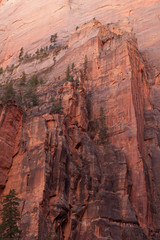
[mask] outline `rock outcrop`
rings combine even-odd
[[[160,239],[159,224],[160,218],[158,210],[160,203],[158,186],[160,182],[159,171],[159,128],[158,121],[159,117],[158,102],[159,96],[158,91],[159,81],[157,76],[156,84],[150,91],[150,73],[148,69],[149,63],[144,60],[138,49],[138,45],[134,35],[125,31],[114,24],[104,26],[95,20],[78,28],[68,41],[68,48],[58,55],[54,64],[51,55],[41,61],[21,62],[13,72],[4,74],[6,80],[13,76],[16,92],[21,72],[26,68],[27,74],[27,80],[31,76],[33,67],[39,68],[38,76],[44,78],[44,83],[36,89],[40,105],[29,108],[18,105],[13,101],[0,105],[0,161],[1,173],[0,180],[1,194],[7,194],[10,188],[14,188],[21,199],[21,221],[20,225],[23,231],[22,239],[42,239],[79,240],[84,239],[139,240]],[[56,100],[60,106],[58,110],[52,110]],[[70,72],[67,80],[67,68],[70,64]]]
[[[53,239],[66,240],[103,240],[160,240],[160,165],[159,161],[160,151],[160,116],[159,112],[160,88],[160,66],[159,62],[160,50],[160,33],[159,29],[160,13],[160,0],[145,1],[137,0],[110,0],[106,3],[102,0],[86,1],[68,0],[54,1],[32,0],[32,4],[26,0],[0,0],[0,85],[0,94],[4,94],[4,87],[7,82],[12,80],[18,98],[0,102],[0,196],[7,194],[10,189],[15,189],[21,201],[20,208],[21,218],[22,240],[49,240]],[[35,73],[43,84],[31,89],[28,81]],[[48,47],[50,36],[58,31],[58,41],[55,46]],[[23,70],[26,74],[26,83],[20,82]],[[19,56],[22,46],[24,59]]]
[[[160,53],[159,44],[160,34],[159,30],[160,12],[160,4],[159,0],[147,0],[149,1],[135,0],[132,1],[128,0],[106,0],[108,1],[101,0],[87,1],[83,0],[79,1],[75,0],[62,0],[58,1],[48,0],[46,4],[46,0],[33,0],[31,5],[27,0],[22,1],[18,0],[4,0],[0,2],[0,68],[2,63],[4,68],[8,65],[12,65],[19,54],[20,48],[24,47],[25,52],[35,52],[37,48],[41,48],[49,43],[48,35],[49,36],[57,31],[61,37],[66,37],[78,27],[94,18],[100,20],[103,24],[112,23],[118,23],[124,30],[131,31],[136,34],[138,41],[140,51],[144,54],[148,61],[152,66],[152,68],[158,68],[159,72],[159,57]]]

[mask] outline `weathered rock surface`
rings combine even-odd
[[[0,188],[4,188],[5,184],[6,184],[8,172],[11,167],[12,163],[12,157],[16,154],[17,142],[19,142],[19,139],[17,139],[18,134],[19,130],[21,127],[22,118],[22,114],[19,109],[15,106],[9,105],[5,108],[2,107],[2,104],[0,107],[1,108],[0,113]]]
[[[8,63],[10,65],[15,62],[15,57],[18,57],[19,51],[21,47],[24,47],[25,51],[33,52],[38,48],[42,47],[49,43],[49,38],[51,34],[58,32],[58,35],[65,37],[75,30],[76,26],[79,26],[95,18],[99,19],[103,24],[112,23],[117,23],[124,29],[128,31],[132,31],[135,33],[138,40],[140,51],[144,53],[152,67],[156,67],[160,70],[159,58],[160,52],[160,33],[159,29],[160,15],[160,4],[159,0],[147,0],[149,1],[135,0],[132,1],[128,0],[106,0],[108,1],[101,0],[87,1],[83,0],[79,1],[75,0],[60,0],[58,1],[48,0],[46,4],[46,0],[33,0],[31,5],[27,0],[22,1],[18,0],[3,0],[0,4],[0,62],[5,68]]]
[[[23,231],[22,239],[52,239],[56,237],[61,240],[67,240],[71,239],[80,240],[92,239],[99,240],[103,239],[116,240],[156,240],[160,239],[159,225],[160,221],[159,209],[160,205],[159,192],[160,177],[159,172],[159,86],[159,74],[156,78],[156,84],[150,91],[151,74],[149,62],[144,61],[139,51],[134,34],[126,32],[113,24],[103,26],[95,20],[78,29],[70,38],[68,44],[69,48],[59,55],[55,64],[51,63],[51,56],[41,62],[21,63],[11,75],[7,75],[4,81],[11,76],[17,83],[22,71],[26,69],[28,78],[36,67],[41,71],[37,74],[45,79],[45,84],[38,87],[37,92],[39,99],[39,106],[29,109],[25,109],[25,113],[11,102],[6,106],[0,106],[0,161],[1,171],[0,184],[3,194],[8,193],[9,189],[14,188],[22,199],[21,206],[21,227]],[[68,64],[75,62],[75,69],[72,74],[79,79],[79,84],[63,81]],[[63,107],[63,114],[52,114],[50,110],[53,104],[53,97],[58,98]],[[99,135],[101,127],[100,109],[103,109],[106,132],[105,138],[102,142]],[[2,2],[4,9],[12,2]],[[84,59],[87,54],[87,64],[85,68]],[[52,66],[47,70],[47,62]],[[13,7],[20,2],[13,2]]]
[[[146,156],[148,152],[144,140],[144,108],[146,113],[153,110],[147,100],[148,91],[146,70],[137,48],[137,44],[132,34],[125,33],[114,26],[104,27],[99,23],[94,21],[75,33],[69,41],[69,48],[63,58],[58,61],[46,78],[57,77],[60,71],[64,76],[65,66],[72,62],[76,63],[76,75],[79,76],[80,86],[78,87],[73,83],[59,83],[55,89],[55,82],[39,88],[38,93],[42,102],[39,108],[28,112],[28,117],[24,117],[22,123],[22,113],[12,104],[7,107],[1,107],[1,144],[4,145],[10,141],[11,151],[5,151],[5,146],[1,148],[2,154],[6,159],[1,162],[7,165],[2,164],[1,187],[5,186],[3,195],[11,188],[15,188],[22,200],[21,214],[22,214],[21,226],[23,230],[23,239],[52,239],[55,234],[61,239],[145,239],[149,239],[158,233],[158,213],[153,209],[159,202],[155,187],[151,179],[155,174],[155,181],[159,182],[155,167],[159,164],[156,159],[156,147],[152,146],[155,160],[153,167],[148,164]],[[99,110],[103,106],[107,130],[106,143],[101,144],[98,138],[99,126]],[[49,113],[48,107],[52,104],[48,100],[58,93],[65,111],[63,115]],[[83,64],[86,53],[88,60],[86,73],[84,73]],[[13,167],[9,161],[13,156]],[[8,172],[8,182],[5,181]],[[49,106],[45,107],[47,101]]]

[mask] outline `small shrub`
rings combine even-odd
[[[53,105],[50,111],[51,114],[63,114],[63,107],[62,107],[60,102],[57,100]]]
[[[53,56],[57,56],[60,52],[62,48],[60,47],[62,46],[56,46],[54,49]]]
[[[74,69],[75,71],[75,64],[73,62],[71,68],[73,73]]]
[[[32,87],[36,87],[39,83],[37,75],[34,75],[29,79],[28,84],[29,85]]]
[[[9,70],[9,66],[7,65],[5,70],[8,71]]]
[[[26,82],[26,75],[24,71],[22,73],[21,79],[19,85],[21,86],[25,86]]]
[[[44,79],[40,78],[39,82],[42,86],[43,82],[43,80]]]
[[[56,58],[57,57],[53,56],[54,66],[56,63]]]
[[[23,58],[24,51],[23,46],[20,50],[19,56],[19,60],[22,60]]]
[[[78,77],[77,77],[75,81],[76,85],[77,89],[78,88],[80,83]]]
[[[13,63],[10,67],[7,65],[6,70],[7,71],[12,73],[15,67]]]
[[[39,49],[37,49],[35,53],[38,55],[39,55],[40,51],[39,53]]]
[[[43,53],[44,49],[42,48],[41,47],[40,52]]]
[[[33,106],[38,106],[38,98],[36,94],[34,93],[32,93],[31,96],[31,101]]]
[[[12,81],[10,81],[7,85],[6,83],[4,94],[2,97],[2,101],[6,103],[8,100],[16,98],[15,97],[15,90],[14,90]]]
[[[56,43],[58,37],[56,32],[54,35],[51,35],[50,40],[51,43]]]
[[[50,104],[51,103],[55,102],[55,97],[53,95],[49,100]]]
[[[64,45],[63,47],[62,45],[62,49],[66,50],[67,48],[68,50],[68,45]]]
[[[19,106],[19,103],[21,105],[23,101],[23,99],[22,92],[20,90],[18,94],[16,94],[15,100],[16,98],[16,102]]]
[[[28,59],[29,57],[29,55],[27,51],[24,56],[25,59]]]
[[[29,87],[26,92],[25,92],[23,97],[25,98],[23,98],[24,104],[25,106],[29,108],[33,106],[37,106],[38,104],[38,98],[36,94],[31,87]]]
[[[51,44],[49,47],[49,50],[51,50],[55,48],[55,46]]]
[[[3,72],[3,68],[1,66],[0,70],[0,74],[4,73]]]
[[[103,143],[106,137],[106,127],[102,128],[101,128],[99,132],[99,136],[98,134],[99,137],[99,141],[100,139],[101,143]]]

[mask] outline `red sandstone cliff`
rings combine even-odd
[[[1,53],[3,65],[10,60],[17,64],[13,71],[5,71],[0,77],[2,84],[12,78],[16,92],[22,71],[26,72],[28,80],[35,72],[44,82],[36,91],[40,105],[30,108],[22,106],[11,100],[7,104],[1,103],[0,108],[0,182],[1,194],[7,194],[10,188],[14,188],[18,193],[21,200],[21,227],[23,231],[22,239],[52,239],[56,236],[60,240],[74,239],[78,240],[85,239],[137,240],[160,239],[159,226],[160,218],[159,209],[160,205],[159,192],[159,99],[159,80],[157,56],[159,52],[151,53],[146,43],[142,46],[142,33],[137,32],[138,44],[134,34],[128,29],[124,30],[121,24],[109,24],[104,26],[99,22],[95,20],[81,26],[67,38],[68,49],[63,49],[56,57],[56,62],[53,62],[53,57],[51,53],[45,59],[18,62],[16,57],[19,46],[14,50],[14,56],[7,60],[9,55],[5,51],[5,46]],[[68,64],[70,65],[75,64],[74,77],[78,79],[80,83],[64,81]],[[103,108],[106,130],[105,140],[101,142],[99,138],[99,132],[101,127],[100,114],[100,108]],[[54,103],[53,99],[58,98],[63,108],[62,114],[55,114],[50,111]],[[3,1],[1,11],[6,14],[3,8],[12,3],[14,8],[19,2],[12,1],[7,3]],[[28,46],[28,50],[32,49],[30,45],[33,41],[23,40],[23,47]],[[135,9],[133,2],[134,13],[139,12],[140,0]],[[45,36],[49,29],[39,33],[44,41],[42,32]],[[147,13],[153,9],[149,4]],[[87,67],[85,68],[85,56],[87,56]],[[30,34],[34,33],[37,38],[36,31],[31,30]],[[158,2],[153,3],[155,13],[155,7]],[[106,9],[106,5],[98,3]],[[1,86],[1,94],[5,90]],[[97,7],[98,16],[100,7]],[[103,22],[108,17],[103,17]],[[57,29],[63,27],[57,25]],[[8,44],[13,43],[7,40]],[[145,52],[141,53],[145,48]]]

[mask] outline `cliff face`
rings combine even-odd
[[[61,37],[65,37],[75,30],[75,28],[89,21],[94,18],[96,18],[104,24],[111,23],[119,23],[122,28],[128,31],[133,31],[137,36],[140,52],[144,52],[150,63],[151,63],[159,69],[159,57],[160,51],[159,46],[160,32],[159,34],[160,8],[159,0],[146,1],[136,0],[131,1],[129,0],[106,0],[108,1],[101,0],[87,1],[83,0],[79,1],[75,0],[60,0],[58,1],[48,0],[46,4],[46,0],[33,0],[31,5],[27,0],[22,1],[18,0],[3,0],[0,4],[0,49],[4,49],[0,53],[0,64],[4,64],[4,68],[8,64],[12,64],[19,53],[20,48],[24,47],[25,51],[33,52],[36,49],[44,45],[48,44],[48,36],[57,31]]]
[[[156,36],[151,43],[151,31],[155,34],[157,26],[154,19],[154,30],[149,27],[152,20],[151,13],[158,11],[159,5],[158,1],[150,3],[143,3],[143,11],[141,1],[123,4],[112,1],[112,5],[98,1],[97,5],[90,3],[60,2],[55,4],[54,17],[57,23],[54,30],[59,31],[64,45],[69,45],[55,55],[52,50],[43,58],[29,57],[18,62],[17,57],[19,49],[23,47],[30,51],[47,43],[46,39],[53,31],[51,27],[54,21],[48,24],[52,17],[50,3],[46,4],[42,0],[33,5],[30,14],[32,20],[26,27],[18,25],[28,16],[27,2],[13,1],[1,2],[1,17],[9,14],[9,22],[19,18],[12,24],[11,33],[15,24],[14,36],[10,35],[8,30],[2,32],[1,38],[10,37],[2,41],[3,49],[1,53],[3,66],[11,62],[15,62],[15,67],[0,74],[0,79],[3,84],[12,78],[16,92],[22,91],[25,96],[25,87],[19,88],[20,78],[22,71],[26,71],[27,81],[35,72],[44,82],[35,89],[39,102],[38,106],[24,106],[13,99],[0,105],[0,187],[2,195],[7,194],[11,188],[15,189],[21,199],[20,211],[21,217],[22,239],[55,239],[66,240],[73,239],[78,240],[85,239],[140,240],[159,239],[160,206],[159,191],[160,178],[159,173],[159,100],[158,47],[156,53],[150,51],[152,45],[152,50],[157,47],[158,31]],[[83,22],[96,15],[106,23],[114,19],[122,21],[117,24],[102,25],[95,20],[81,26],[65,39],[62,28],[66,23],[68,33],[75,27],[72,20],[85,8]],[[34,17],[38,14],[37,18],[42,20],[41,14],[48,13],[44,21],[33,21]],[[143,26],[147,18],[146,33]],[[70,64],[70,70],[67,76],[67,68]],[[135,37],[134,30],[138,39],[139,46]],[[37,33],[39,25],[42,31]],[[147,40],[144,35],[150,33]],[[12,43],[15,47],[12,54]],[[136,18],[132,19],[133,12]],[[4,91],[2,85],[0,92]],[[20,41],[23,45],[19,46]]]

